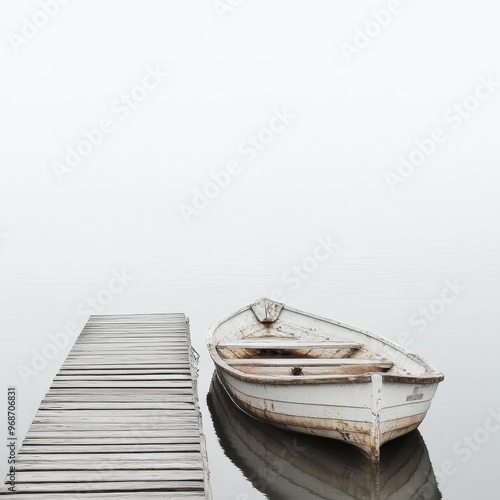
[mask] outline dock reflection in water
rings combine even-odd
[[[351,446],[331,440],[287,432],[253,419],[235,406],[214,374],[207,399],[217,436],[226,455],[243,473],[254,486],[272,500],[300,499],[305,500],[425,500],[442,499],[438,488],[426,446],[419,432],[414,431],[385,445],[382,449],[382,457],[379,465],[372,464]]]

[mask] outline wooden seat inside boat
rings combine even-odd
[[[394,366],[392,362],[388,361],[365,358],[340,358],[336,359],[330,358],[239,358],[225,359],[226,363],[236,370],[246,373],[278,377],[295,376],[355,375],[376,372],[385,372],[389,370]]]
[[[256,366],[279,367],[297,367],[332,366],[353,365],[360,366],[365,365],[376,366],[389,369],[394,365],[389,361],[382,361],[365,358],[339,358],[337,359],[325,358],[247,358],[245,359],[225,359],[226,363],[232,366]]]
[[[361,344],[346,342],[326,341],[288,340],[290,339],[280,340],[251,339],[228,342],[221,342],[217,344],[217,349],[230,349],[228,350],[241,349],[270,350],[285,350],[308,349],[357,349],[361,348]]]

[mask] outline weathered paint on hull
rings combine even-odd
[[[217,372],[221,382],[233,401],[246,413],[264,422],[292,431],[344,441],[358,447],[371,461],[380,461],[380,447],[386,442],[408,433],[417,428],[424,418],[437,388],[438,383],[418,386],[413,384],[389,383],[380,384],[383,394],[379,394],[379,407],[377,408],[374,396],[376,382],[348,384],[277,385],[254,383],[237,378],[218,367]]]
[[[425,498],[429,500],[437,500],[441,498],[425,444],[420,434],[416,431],[384,447],[380,463],[375,464],[363,459],[362,454],[347,448],[338,441],[312,439],[304,434],[293,435],[243,414],[230,399],[218,379],[214,376],[207,399],[215,430],[225,454],[241,469],[249,481],[269,498],[310,500],[329,499],[398,500],[412,498]]]

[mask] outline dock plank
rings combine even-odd
[[[174,491],[176,492],[161,491],[157,492],[153,491],[143,491],[139,493],[134,492],[128,493],[123,491],[107,493],[92,492],[92,493],[73,492],[79,500],[129,500],[145,499],[164,500],[203,500],[206,498],[203,491],[195,492],[194,490],[189,492]],[[68,500],[68,493],[44,493],[42,498],[41,494],[34,493],[19,493],[15,495],[16,500],[49,500]]]
[[[173,443],[167,443],[163,442],[159,444],[155,443],[135,443],[132,441],[119,444],[114,443],[110,444],[105,444],[98,441],[91,444],[85,444],[65,443],[62,445],[54,445],[51,440],[46,440],[42,443],[36,444],[29,444],[23,443],[23,451],[19,456],[37,454],[70,454],[91,453],[95,451],[98,444],[100,452],[107,453],[140,452],[140,453],[149,452],[186,452],[201,451],[201,446],[195,443],[180,443],[181,437]]]
[[[22,483],[16,486],[19,493],[39,493],[38,500],[46,500],[46,493],[58,492],[67,494],[71,493],[88,492],[126,492],[130,493],[135,491],[137,500],[143,499],[143,491],[190,492],[197,492],[204,491],[204,484],[202,480],[196,481],[183,480],[161,481],[139,481],[135,482],[131,481],[105,481],[101,482],[93,481],[92,476],[88,477],[87,482],[73,483],[50,482],[38,483]]]
[[[17,481],[19,485],[25,484],[54,482],[65,483],[79,483],[84,482],[91,478],[94,483],[99,482],[114,482],[125,481],[129,482],[160,481],[203,481],[203,471],[198,467],[195,469],[188,468],[188,463],[179,463],[178,468],[161,470],[144,470],[132,467],[120,469],[104,470],[97,471],[91,468],[84,470],[54,470],[50,471],[18,472],[17,477]]]
[[[143,491],[139,493],[129,493],[123,491],[119,492],[103,493],[96,492],[88,493],[76,492],[78,500],[128,500],[146,499],[163,500],[203,500],[206,498],[203,491],[197,492],[184,492],[178,491],[174,492],[162,491],[158,492],[152,491]],[[42,495],[34,493],[20,493],[15,496],[16,500],[41,500]],[[43,500],[68,500],[67,493],[44,493]]]

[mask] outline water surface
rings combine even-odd
[[[199,353],[199,389],[215,499],[240,500],[287,498],[291,491],[299,491],[302,498],[328,498],[330,488],[344,492],[346,498],[356,498],[356,488],[362,487],[374,494],[408,486],[418,496],[419,486],[408,479],[409,468],[399,464],[408,453],[408,467],[421,468],[422,487],[431,486],[432,498],[440,498],[433,481],[436,477],[443,499],[473,498],[475,492],[481,492],[482,498],[494,498],[497,490],[496,469],[500,433],[484,431],[490,412],[498,411],[498,316],[497,311],[500,271],[496,256],[500,246],[492,239],[488,245],[471,244],[412,248],[378,244],[367,250],[345,247],[293,291],[282,277],[295,259],[256,255],[243,258],[182,260],[179,256],[147,264],[132,260],[124,266],[112,266],[112,261],[82,266],[77,273],[71,265],[35,273],[5,269],[1,279],[2,385],[16,384],[19,392],[19,436],[25,434],[40,402],[71,346],[71,342],[24,384],[18,370],[20,365],[31,366],[35,352],[40,352],[51,340],[50,336],[62,331],[71,321],[83,326],[88,316],[79,313],[79,305],[107,285],[112,269],[126,269],[134,279],[101,312],[186,312],[190,318],[193,345]],[[428,414],[417,434],[393,445],[394,460],[377,480],[345,445],[306,440],[298,436],[289,438],[305,453],[292,449],[284,456],[292,460],[275,460],[285,452],[274,439],[279,433],[247,420],[244,415],[221,418],[212,395],[212,412],[205,401],[212,381],[213,366],[205,346],[205,336],[210,323],[277,289],[282,290],[286,302],[295,307],[369,329],[397,341],[403,338],[410,348],[426,358],[445,374]],[[423,329],[412,324],[409,318],[440,295],[447,282],[457,279],[467,288]],[[293,477],[295,481],[284,488],[283,477]],[[3,449],[0,459],[5,472],[6,453]],[[237,449],[229,443],[236,437],[240,438]],[[346,457],[345,478],[340,471]],[[472,436],[472,445],[466,443],[467,436]]]

